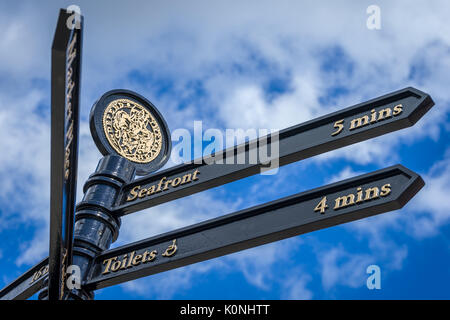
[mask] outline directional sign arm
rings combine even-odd
[[[27,271],[0,291],[0,300],[23,300],[27,299],[44,287],[44,280],[48,273],[48,258],[46,258]]]
[[[284,165],[352,144],[414,125],[434,104],[429,95],[414,88],[409,87],[387,95],[353,106],[284,130],[279,132],[279,166]],[[248,160],[256,145],[253,141],[219,152],[211,157],[176,166],[160,172],[138,179],[124,186],[116,207],[111,210],[118,215],[125,215],[231,182],[256,174],[265,166],[259,159],[255,164]],[[213,163],[212,157],[216,159],[225,159],[228,154],[235,155],[244,153],[245,164],[228,164]],[[173,188],[171,183],[179,184]],[[261,141],[267,140],[264,136]],[[270,136],[268,139],[270,148]],[[78,204],[82,207],[83,203]]]
[[[400,209],[423,187],[424,183],[420,176],[400,165],[395,166],[332,184],[217,218],[104,252],[96,258],[91,275],[85,285],[89,289],[97,289],[117,284],[213,258],[298,235],[356,220],[393,210]]]

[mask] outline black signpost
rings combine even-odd
[[[85,285],[90,290],[102,288],[217,257],[302,234],[402,208],[424,185],[423,180],[415,173],[401,166],[395,166],[294,195],[251,208],[240,211],[124,246],[109,250],[96,257],[92,272]]]
[[[78,146],[79,116],[79,102],[81,71],[82,21],[79,26],[69,28],[68,23],[72,14],[65,10],[61,10],[59,16],[52,47],[51,119],[51,176],[50,211],[50,237],[49,260],[48,295],[49,300],[61,299],[63,292],[64,277],[68,266],[71,265],[76,192]]]
[[[39,299],[93,299],[95,290],[302,234],[402,208],[425,185],[420,176],[400,165],[387,168],[226,215],[110,250],[110,246],[118,237],[122,216],[215,187],[259,173],[269,163],[257,155],[256,161],[250,161],[254,149],[266,144],[272,160],[281,166],[414,125],[434,104],[429,95],[414,88],[409,87],[280,131],[277,138],[271,135],[218,152],[209,157],[156,172],[169,159],[171,148],[170,133],[164,119],[155,106],[142,96],[127,90],[114,90],[105,94],[95,103],[91,113],[90,126],[95,142],[104,156],[84,186],[84,198],[75,208],[79,113],[82,31],[82,20],[78,28],[68,28],[67,21],[71,15],[66,11],[61,9],[52,49],[52,129],[50,231],[49,259],[45,259],[0,291],[0,300],[25,299],[42,289]],[[79,287],[69,287],[65,282],[66,271],[70,264],[80,269]],[[244,159],[244,163],[230,163],[225,160],[230,157]],[[145,176],[135,179],[136,174]],[[275,149],[279,153],[273,157]]]
[[[414,88],[409,87],[321,117],[280,131],[279,136],[279,165],[281,166],[385,134],[414,125],[434,104],[429,95]],[[202,160],[176,166],[138,179],[124,186],[115,208],[112,209],[116,215],[122,216],[218,186],[259,173],[264,164],[259,161],[255,163],[248,163],[249,155],[251,146],[260,146],[252,141],[227,150],[222,151]],[[141,192],[162,181],[172,181],[189,173],[192,177],[190,182],[148,196],[146,192]],[[215,164],[213,159],[225,159],[227,154],[234,154],[236,159],[239,152],[244,152],[245,164]],[[264,137],[259,140],[269,141],[270,148],[270,137]]]
[[[27,271],[14,281],[0,291],[0,300],[23,300],[27,299],[33,295],[44,287],[44,281],[48,275],[48,258],[46,258],[33,267]]]

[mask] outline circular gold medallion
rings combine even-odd
[[[111,146],[117,153],[129,160],[138,163],[148,163],[155,159],[161,152],[163,140],[160,126],[149,110],[138,103],[128,99],[118,99],[110,102],[104,111],[103,116],[103,128],[105,135]]]

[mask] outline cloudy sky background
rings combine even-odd
[[[430,94],[437,105],[413,127],[283,167],[273,176],[255,176],[125,217],[114,247],[325,184],[399,163],[421,174],[426,183],[425,188],[402,210],[297,237],[97,291],[96,299],[336,299],[449,298],[450,166],[449,132],[450,128],[450,3],[442,1],[269,1],[26,1],[0,0],[0,288],[48,255],[50,143],[50,50],[59,9],[76,3],[85,17],[83,57],[78,199],[82,199],[82,184],[94,170],[101,156],[89,135],[88,116],[93,103],[106,91],[121,88],[137,91],[154,103],[165,117],[170,129],[185,128],[192,132],[194,121],[203,121],[203,129],[250,128],[281,129],[408,86],[413,86]],[[368,290],[366,268],[372,264],[380,265],[382,275],[382,290]],[[374,4],[381,8],[381,30],[368,30],[366,7]]]

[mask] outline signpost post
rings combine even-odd
[[[72,14],[62,9],[59,16],[52,47],[51,102],[51,181],[50,204],[50,242],[49,255],[48,300],[57,300],[62,298],[64,283],[64,278],[67,268],[71,263],[76,194],[78,143],[79,119],[79,102],[81,71],[82,22],[76,27],[69,28],[68,23]]]
[[[414,88],[409,87],[283,130],[279,133],[277,141],[268,136],[221,151],[209,157],[154,173],[164,165],[170,157],[171,145],[170,132],[163,117],[152,103],[138,94],[127,90],[114,90],[106,93],[95,103],[90,115],[90,127],[95,142],[104,156],[84,186],[84,197],[75,210],[78,140],[82,31],[82,16],[76,25],[67,24],[71,16],[67,10],[61,10],[52,47],[52,95],[50,241],[49,258],[45,259],[0,291],[0,300],[25,299],[42,289],[39,299],[93,299],[95,290],[272,242],[401,208],[423,187],[424,182],[417,174],[399,165],[377,171],[260,205],[110,250],[110,246],[118,237],[122,216],[215,187],[259,173],[268,164],[258,156],[254,163],[249,160],[254,149],[265,143],[270,150],[278,149],[277,163],[281,166],[414,125],[435,104],[429,95]],[[65,274],[71,265],[80,268],[78,286],[66,287]],[[230,156],[243,158],[246,163],[219,163]],[[144,176],[134,180],[136,174]]]

